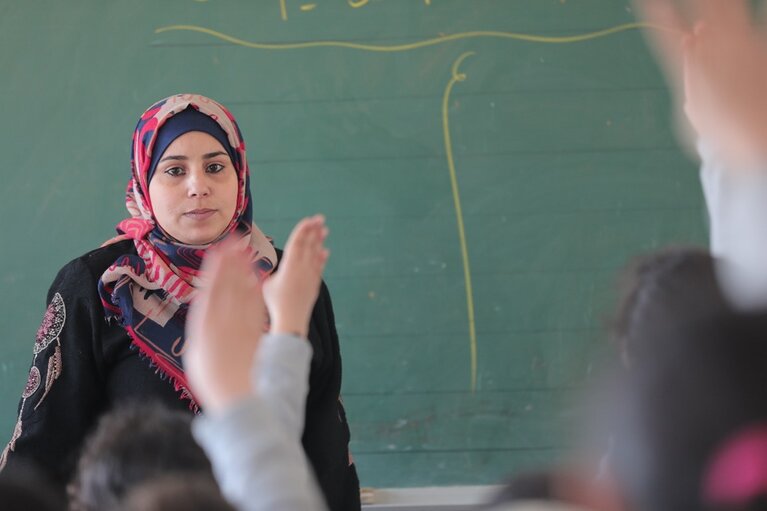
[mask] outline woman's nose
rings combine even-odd
[[[211,188],[206,175],[204,171],[198,171],[194,170],[189,174],[188,185],[188,197],[204,197],[210,195]]]

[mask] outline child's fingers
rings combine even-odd
[[[297,223],[290,235],[286,244],[286,247],[293,242],[299,241],[305,235],[308,230],[315,228],[317,225],[324,224],[324,217],[321,215],[315,215],[313,216],[304,218]]]
[[[310,218],[305,218],[298,222],[291,232],[285,245],[285,252],[286,262],[298,255],[297,252],[299,252],[306,243],[309,235],[315,222]]]
[[[324,218],[320,214],[315,216],[302,219],[296,226],[291,233],[285,247],[286,259],[293,259],[295,256],[301,259],[307,256],[307,252],[311,252],[319,237],[321,237],[321,232],[324,225]]]
[[[327,227],[322,224],[317,224],[309,242],[305,255],[307,264],[314,270],[321,273],[324,262],[322,255],[326,250],[324,243],[329,231]]]
[[[208,281],[206,286],[201,293],[207,302],[221,309],[237,304],[243,297],[248,295],[252,286],[250,275],[254,273],[251,268],[249,259],[244,252],[233,245],[224,245],[210,255],[211,263],[207,269],[208,273],[206,277]]]
[[[695,35],[691,35],[685,38],[684,45],[683,72],[684,78],[684,92],[685,102],[684,106],[685,112],[692,125],[697,129],[702,129],[701,123],[700,100],[701,77],[698,68],[698,64],[697,39]],[[700,26],[695,30],[700,33]]]
[[[314,244],[312,256],[315,257],[322,252],[328,250],[325,246],[325,242],[327,238],[329,233],[329,229],[324,225],[318,230],[318,234]]]
[[[317,259],[319,260],[317,262],[320,275],[321,275],[324,270],[325,267],[330,254],[329,250],[325,247],[320,253]]]
[[[323,233],[324,227],[321,223],[316,223],[311,230],[309,237],[308,235],[306,257],[311,259],[322,247],[324,238],[323,237]]]
[[[324,246],[325,242],[326,242],[330,232],[329,228],[325,225],[323,224],[320,235],[320,243]]]
[[[700,19],[705,20],[718,26],[743,27],[750,25],[750,18],[749,7],[746,0],[694,0],[694,5],[696,17]]]
[[[636,0],[635,5],[641,16],[649,26],[644,32],[649,45],[654,51],[663,69],[668,80],[676,92],[680,92],[682,87],[682,38],[692,30],[686,17],[671,0]]]
[[[301,239],[304,235],[310,224],[310,223],[306,217],[297,223],[294,227],[289,235],[287,240],[285,244],[285,251],[287,252],[289,248],[299,243]]]
[[[205,313],[212,298],[218,291],[215,289],[225,266],[225,259],[222,254],[217,251],[211,251],[205,258],[201,267],[201,271],[204,276],[203,282],[197,292],[194,300],[192,303],[192,307],[195,312],[195,317]]]

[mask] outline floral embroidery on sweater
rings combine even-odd
[[[40,406],[50,391],[55,380],[59,378],[62,372],[62,363],[60,335],[66,321],[66,309],[63,299],[60,294],[56,292],[46,311],[37,333],[33,351],[34,357],[27,381],[22,394],[22,401],[17,422],[11,439],[0,456],[0,471],[5,467],[9,453],[14,451],[16,442],[22,434],[22,419],[27,400],[35,395],[41,386],[42,378],[40,370],[37,366],[37,356],[47,348],[55,341],[56,345],[54,351],[48,358],[47,370],[44,383],[45,391],[34,407],[35,410]]]

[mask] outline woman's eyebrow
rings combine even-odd
[[[183,155],[170,155],[162,158],[158,163],[163,162],[167,160],[188,160],[189,158]],[[207,153],[203,155],[203,159],[210,159],[219,156],[224,155],[228,156],[228,153],[221,151],[217,151],[215,152]]]
[[[210,159],[219,156],[223,155],[228,156],[228,153],[221,151],[217,151],[215,152],[207,153],[203,155],[203,159]]]
[[[162,158],[158,163],[165,162],[163,161],[170,160],[188,160],[188,157],[181,155],[170,155]]]

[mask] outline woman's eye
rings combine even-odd
[[[183,169],[179,167],[172,167],[165,170],[165,173],[171,176],[175,177],[183,175],[184,173]]]
[[[225,168],[224,165],[217,163],[210,163],[212,164],[208,165],[207,170],[210,173],[218,173],[222,171]]]

